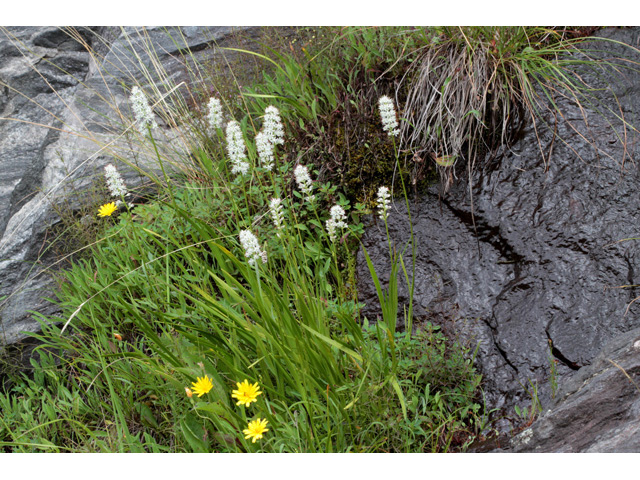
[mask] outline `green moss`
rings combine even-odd
[[[377,118],[373,118],[361,124],[361,128],[347,135],[344,127],[338,127],[331,135],[335,140],[334,146],[335,151],[333,156],[339,163],[333,172],[335,177],[334,182],[340,185],[347,197],[353,202],[360,202],[373,208],[377,191],[380,186],[390,186],[395,183],[397,192],[402,192],[401,183],[401,177],[404,182],[408,192],[424,190],[428,186],[438,181],[437,171],[428,165],[430,164],[401,151],[398,163],[396,159],[396,147],[392,139],[383,133]]]

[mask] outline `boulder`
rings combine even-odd
[[[562,385],[549,409],[529,427],[510,440],[503,451],[522,452],[553,452],[622,453],[640,452],[640,425],[637,420],[640,414],[640,329],[634,329],[619,336],[607,343],[600,354],[586,367],[582,368]]]
[[[253,27],[6,27],[0,33],[0,320],[1,327],[0,344],[11,344],[23,338],[25,332],[38,330],[39,326],[30,310],[48,316],[57,312],[57,307],[46,299],[55,293],[50,270],[57,267],[54,259],[47,249],[48,229],[60,220],[55,208],[63,197],[72,210],[79,208],[89,184],[103,181],[103,166],[108,163],[116,164],[130,189],[147,181],[136,169],[158,171],[159,167],[154,150],[144,146],[138,136],[122,134],[132,122],[133,114],[129,105],[130,88],[138,84],[154,102],[167,95],[168,102],[183,102],[192,98],[191,82],[199,75],[195,64],[220,66],[221,74],[232,67],[235,74],[247,68],[248,57],[235,52],[222,52],[221,46],[255,47],[255,40],[262,38],[262,29]],[[166,125],[158,115],[159,127],[153,135],[163,151],[177,150],[175,158],[189,151],[179,125]],[[243,32],[242,41],[251,45],[238,44],[239,38],[234,32]],[[151,49],[156,53],[153,58],[147,53]]]
[[[556,98],[562,115],[544,114],[538,121],[536,130],[529,124],[514,145],[475,167],[470,183],[462,168],[459,181],[444,195],[435,187],[412,201],[411,211],[416,249],[414,304],[416,321],[431,321],[478,348],[475,361],[483,377],[483,390],[487,408],[495,411],[496,425],[503,432],[517,431],[520,424],[513,407],[529,405],[536,396],[546,411],[552,403],[555,382],[562,385],[591,365],[611,340],[640,327],[640,302],[633,302],[640,294],[640,245],[639,241],[640,209],[637,131],[631,126],[640,126],[639,71],[627,67],[640,59],[637,51],[614,42],[595,42],[585,47],[600,50],[588,52],[591,57],[629,58],[595,73],[583,67],[576,72],[594,87],[590,101],[578,105],[569,98]],[[389,256],[384,227],[374,225],[367,230],[363,243],[382,279],[389,279]],[[397,201],[389,218],[389,231],[399,250],[409,242],[409,222],[403,201]],[[366,304],[365,314],[375,319],[377,299],[363,255],[358,256],[359,299]],[[640,29],[604,29],[596,35],[637,47]],[[408,288],[401,275],[400,308],[408,303]],[[411,275],[411,247],[404,254]]]

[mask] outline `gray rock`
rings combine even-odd
[[[626,452],[640,452],[640,425],[637,420],[640,414],[640,329],[634,329],[611,340],[588,367],[582,368],[559,389],[556,400],[545,413],[528,428],[517,435],[510,442],[508,450],[516,452],[589,452],[593,453]]]
[[[159,166],[152,149],[144,148],[131,136],[120,136],[134,118],[129,105],[130,88],[138,84],[154,101],[167,94],[177,85],[184,83],[168,97],[170,101],[185,101],[194,73],[194,62],[215,61],[243,68],[244,58],[232,53],[223,61],[219,46],[233,44],[232,32],[242,30],[249,38],[259,38],[260,29],[251,27],[86,27],[68,28],[46,27],[9,27],[0,29],[0,197],[0,345],[13,343],[24,337],[23,331],[36,331],[40,326],[29,312],[35,311],[47,316],[57,312],[57,307],[44,299],[54,295],[51,276],[47,273],[53,259],[46,256],[46,230],[59,221],[53,205],[73,194],[71,208],[78,208],[80,193],[93,181],[103,179],[103,165],[115,162],[130,188],[146,181],[135,169],[157,171]],[[186,152],[179,125],[166,125],[158,115],[159,128],[153,134],[164,153],[173,150],[180,155]],[[156,51],[155,61],[147,53],[150,45]]]

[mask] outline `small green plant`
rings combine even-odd
[[[542,406],[538,397],[537,383],[535,383],[529,379],[529,385],[527,386],[520,384],[531,398],[531,406],[521,408],[517,405],[513,406],[516,413],[524,423],[525,426],[530,426],[538,415],[538,414],[542,412]]]
[[[471,441],[478,432],[481,405],[476,401],[481,378],[473,369],[470,352],[458,344],[447,340],[439,329],[427,323],[410,336],[398,331],[394,336],[394,346],[398,360],[396,374],[400,388],[406,401],[406,412],[395,399],[397,395],[384,373],[384,365],[374,365],[370,370],[379,372],[377,380],[365,385],[358,385],[358,393],[351,406],[357,411],[359,424],[372,424],[372,430],[387,439],[386,448],[392,451],[447,451],[451,448],[463,448],[464,444]],[[369,350],[364,357],[381,364],[386,362],[385,344],[381,343],[377,325],[365,326],[365,348]]]
[[[549,361],[550,371],[550,378],[549,378],[551,390],[551,396],[554,400],[558,389],[558,382],[557,365],[558,361],[553,354],[552,349],[552,344],[550,339],[549,342],[549,347],[547,356]]]

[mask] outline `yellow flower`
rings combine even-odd
[[[266,419],[261,420],[259,418],[255,420],[248,423],[248,428],[243,430],[246,439],[252,438],[252,443],[254,443],[258,440],[262,438],[264,432],[269,431],[266,427],[267,423],[268,423]]]
[[[238,401],[236,405],[240,405],[244,404],[246,407],[250,406],[251,402],[257,402],[257,396],[263,393],[259,389],[258,383],[250,385],[246,378],[243,383],[237,382],[238,390],[233,390],[232,394],[232,398],[236,398]]]
[[[207,393],[214,387],[211,381],[206,374],[205,376],[201,378],[197,377],[197,382],[192,382],[193,389],[193,393],[197,394],[198,397],[200,397],[206,393]]]
[[[98,213],[98,216],[103,217],[107,216],[111,216],[117,209],[116,204],[113,202],[100,206]]]

